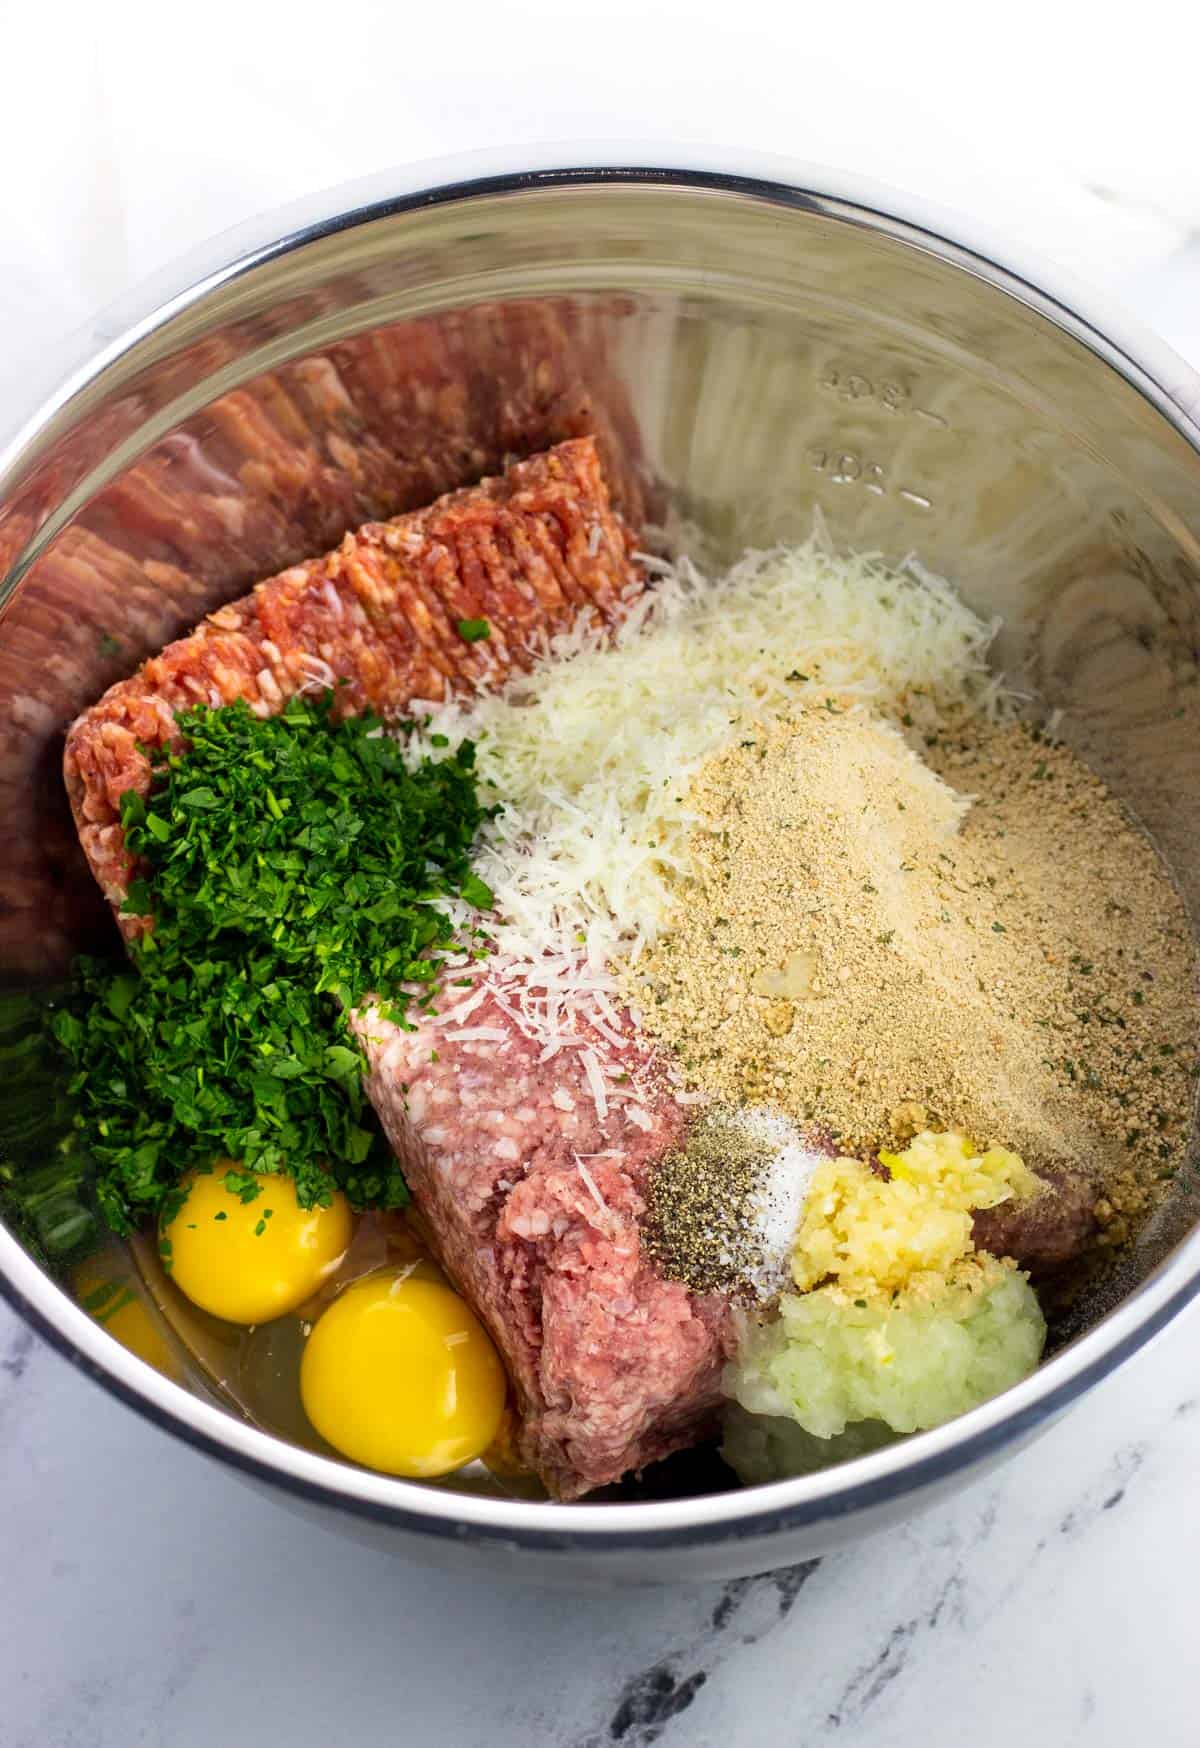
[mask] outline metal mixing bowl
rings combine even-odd
[[[817,505],[838,542],[900,558],[911,551],[956,581],[972,606],[1005,619],[999,659],[1064,713],[1064,731],[1138,809],[1193,903],[1200,892],[1200,750],[1196,679],[1200,632],[1200,381],[1147,337],[1085,312],[1076,293],[1051,295],[949,226],[876,191],[782,167],[596,168],[495,174],[438,165],[423,188],[400,191],[397,178],[333,195],[227,246],[85,340],[85,362],[42,403],[0,461],[0,768],[6,833],[0,855],[0,969],[8,982],[49,977],[107,922],[72,836],[58,773],[63,724],[145,655],[261,576],[334,543],[349,525],[415,504],[573,431],[598,430],[632,518],[682,514],[727,551],[808,533]],[[1089,1299],[1034,1378],[953,1424],[822,1475],[747,1491],[717,1491],[703,1461],[669,1464],[644,1494],[569,1507],[487,1494],[476,1477],[429,1486],[373,1475],[251,1424],[190,1355],[177,1348],[163,1374],[121,1347],[2,1229],[0,1275],[6,1294],[54,1345],[142,1413],[285,1497],[374,1541],[573,1582],[743,1574],[811,1555],[925,1506],[1025,1440],[1141,1345],[1200,1287],[1195,1188],[1190,1168],[1122,1271]]]

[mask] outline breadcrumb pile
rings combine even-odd
[[[1196,960],[1182,900],[1153,848],[1098,779],[1069,752],[1022,725],[966,724],[948,746],[935,735],[923,761],[898,732],[863,710],[831,704],[755,730],[705,762],[688,795],[703,824],[691,837],[688,874],[676,884],[670,925],[625,982],[647,1032],[678,1055],[691,1086],[728,1100],[771,1101],[799,1121],[826,1126],[849,1153],[869,1152],[919,1128],[954,1129],[1017,1149],[1033,1167],[1082,1164],[1103,1185],[1110,1237],[1124,1236],[1178,1166],[1190,1115],[1196,1062],[1192,1028]]]

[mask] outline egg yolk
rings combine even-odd
[[[312,1425],[337,1451],[366,1466],[398,1476],[431,1477],[447,1473],[475,1459],[490,1445],[500,1426],[506,1398],[506,1376],[490,1339],[470,1308],[448,1285],[421,1276],[389,1272],[371,1275],[347,1288],[320,1318],[306,1344],[301,1366],[301,1398]]]
[[[293,1310],[313,1295],[347,1250],[352,1236],[352,1214],[344,1196],[336,1192],[330,1207],[301,1208],[292,1179],[278,1175],[255,1174],[259,1193],[247,1202],[225,1185],[225,1169],[220,1164],[211,1172],[196,1172],[188,1181],[188,1193],[181,1209],[164,1228],[162,1250],[173,1281],[194,1304],[216,1316],[240,1324],[260,1324]]]

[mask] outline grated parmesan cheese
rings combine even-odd
[[[581,1060],[587,1082],[595,1104],[598,1118],[603,1121],[608,1113],[607,1092],[599,1058],[592,1049],[586,1048],[582,1051]]]
[[[610,1212],[597,1185],[593,1176],[579,1153],[575,1152],[573,1156],[580,1176],[593,1198],[599,1210],[606,1215]]]

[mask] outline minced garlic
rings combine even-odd
[[[815,1173],[793,1251],[792,1270],[796,1286],[803,1292],[828,1282],[852,1297],[872,1297],[909,1289],[917,1283],[926,1297],[951,1280],[957,1265],[973,1253],[971,1214],[974,1209],[994,1206],[1012,1196],[1037,1193],[1038,1181],[1017,1154],[998,1147],[979,1154],[960,1133],[920,1133],[903,1153],[880,1155],[892,1175],[884,1179],[861,1161],[844,1157],[829,1161]]]
[[[901,1152],[880,1151],[879,1158],[893,1179],[930,1192],[942,1205],[968,1210],[994,1207],[1012,1196],[1027,1197],[1036,1194],[1042,1185],[1018,1154],[997,1145],[980,1152],[966,1136],[952,1131],[937,1133],[927,1130],[917,1134]]]

